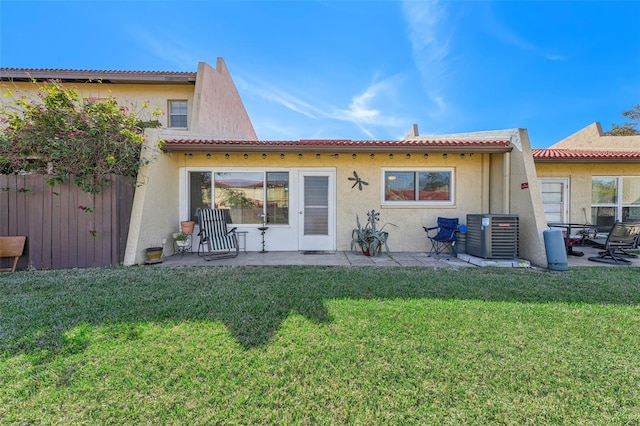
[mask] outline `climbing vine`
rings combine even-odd
[[[144,142],[144,128],[159,128],[160,122],[156,119],[163,113],[155,107],[151,113],[153,119],[145,121],[138,118],[142,111],[150,107],[147,101],[138,108],[120,105],[115,97],[82,99],[78,90],[74,87],[66,88],[58,80],[44,83],[36,83],[38,96],[34,99],[25,96],[17,97],[9,90],[5,90],[4,97],[12,99],[8,106],[0,105],[0,174],[44,173],[50,175],[48,182],[52,185],[63,182],[72,177],[75,183],[85,192],[95,194],[109,184],[109,174],[137,177],[139,167],[149,162],[141,157]]]

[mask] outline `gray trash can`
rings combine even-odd
[[[557,228],[551,228],[543,232],[545,247],[548,263],[548,269],[559,271],[568,271],[568,262],[566,249],[562,230]]]

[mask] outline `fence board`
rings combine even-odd
[[[84,193],[71,181],[51,188],[46,182],[47,176],[41,175],[16,176],[12,175],[0,175],[0,235],[27,235],[27,245],[23,256],[19,264],[19,269],[25,269],[30,265],[37,269],[60,269],[82,267],[116,266],[123,261],[135,188],[133,179],[113,176],[111,185],[95,196]],[[85,211],[78,206],[90,207],[94,212]],[[92,229],[96,231],[95,237],[91,233]],[[0,264],[4,267],[4,259]]]

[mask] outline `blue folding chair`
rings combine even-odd
[[[455,250],[456,234],[459,224],[459,218],[451,218],[437,217],[437,226],[431,227],[423,227],[431,244],[431,249],[428,254],[428,257],[446,254],[448,260],[450,255],[455,255]]]

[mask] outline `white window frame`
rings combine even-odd
[[[381,198],[383,206],[406,206],[410,207],[415,206],[426,207],[455,206],[455,167],[422,167],[418,168],[408,167],[384,167],[381,172]],[[435,200],[413,200],[391,201],[385,199],[385,177],[387,172],[432,172],[436,173],[443,172],[450,173],[450,200],[439,201]]]
[[[184,169],[184,180],[183,189],[184,197],[181,196],[180,202],[186,211],[183,217],[190,217],[190,208],[191,204],[190,195],[190,184],[189,173],[194,172],[200,173],[205,172],[211,173],[211,195],[212,207],[215,203],[215,173],[262,173],[265,179],[263,186],[263,194],[266,201],[267,197],[266,178],[267,173],[277,173],[284,172],[288,173],[289,185],[288,189],[289,193],[288,207],[289,213],[288,212],[289,223],[267,223],[271,227],[291,227],[291,221],[292,204],[291,193],[292,171],[290,168],[252,168],[206,167],[188,167]],[[235,224],[244,228],[258,227],[262,224],[256,223],[239,223]],[[266,202],[263,208],[263,214],[267,208]]]
[[[593,183],[594,179],[616,179],[616,199],[614,203],[594,203],[593,199],[591,199],[591,210],[595,207],[600,207],[604,208],[609,207],[615,209],[615,216],[613,220],[622,221],[623,208],[628,207],[640,207],[639,205],[627,203],[623,202],[624,186],[623,188],[624,179],[629,178],[639,179],[640,176],[628,175],[619,175],[615,176],[611,175],[602,176],[598,175],[593,175],[591,181],[591,191],[593,191]]]
[[[171,99],[167,101],[168,103],[167,108],[168,106],[168,123],[167,127],[174,129],[187,129],[189,122],[189,103],[187,99]],[[172,103],[182,102],[186,104],[186,111],[184,115],[187,126],[172,126],[172,118],[174,115],[177,116],[182,117],[182,114],[172,114],[171,109]]]

